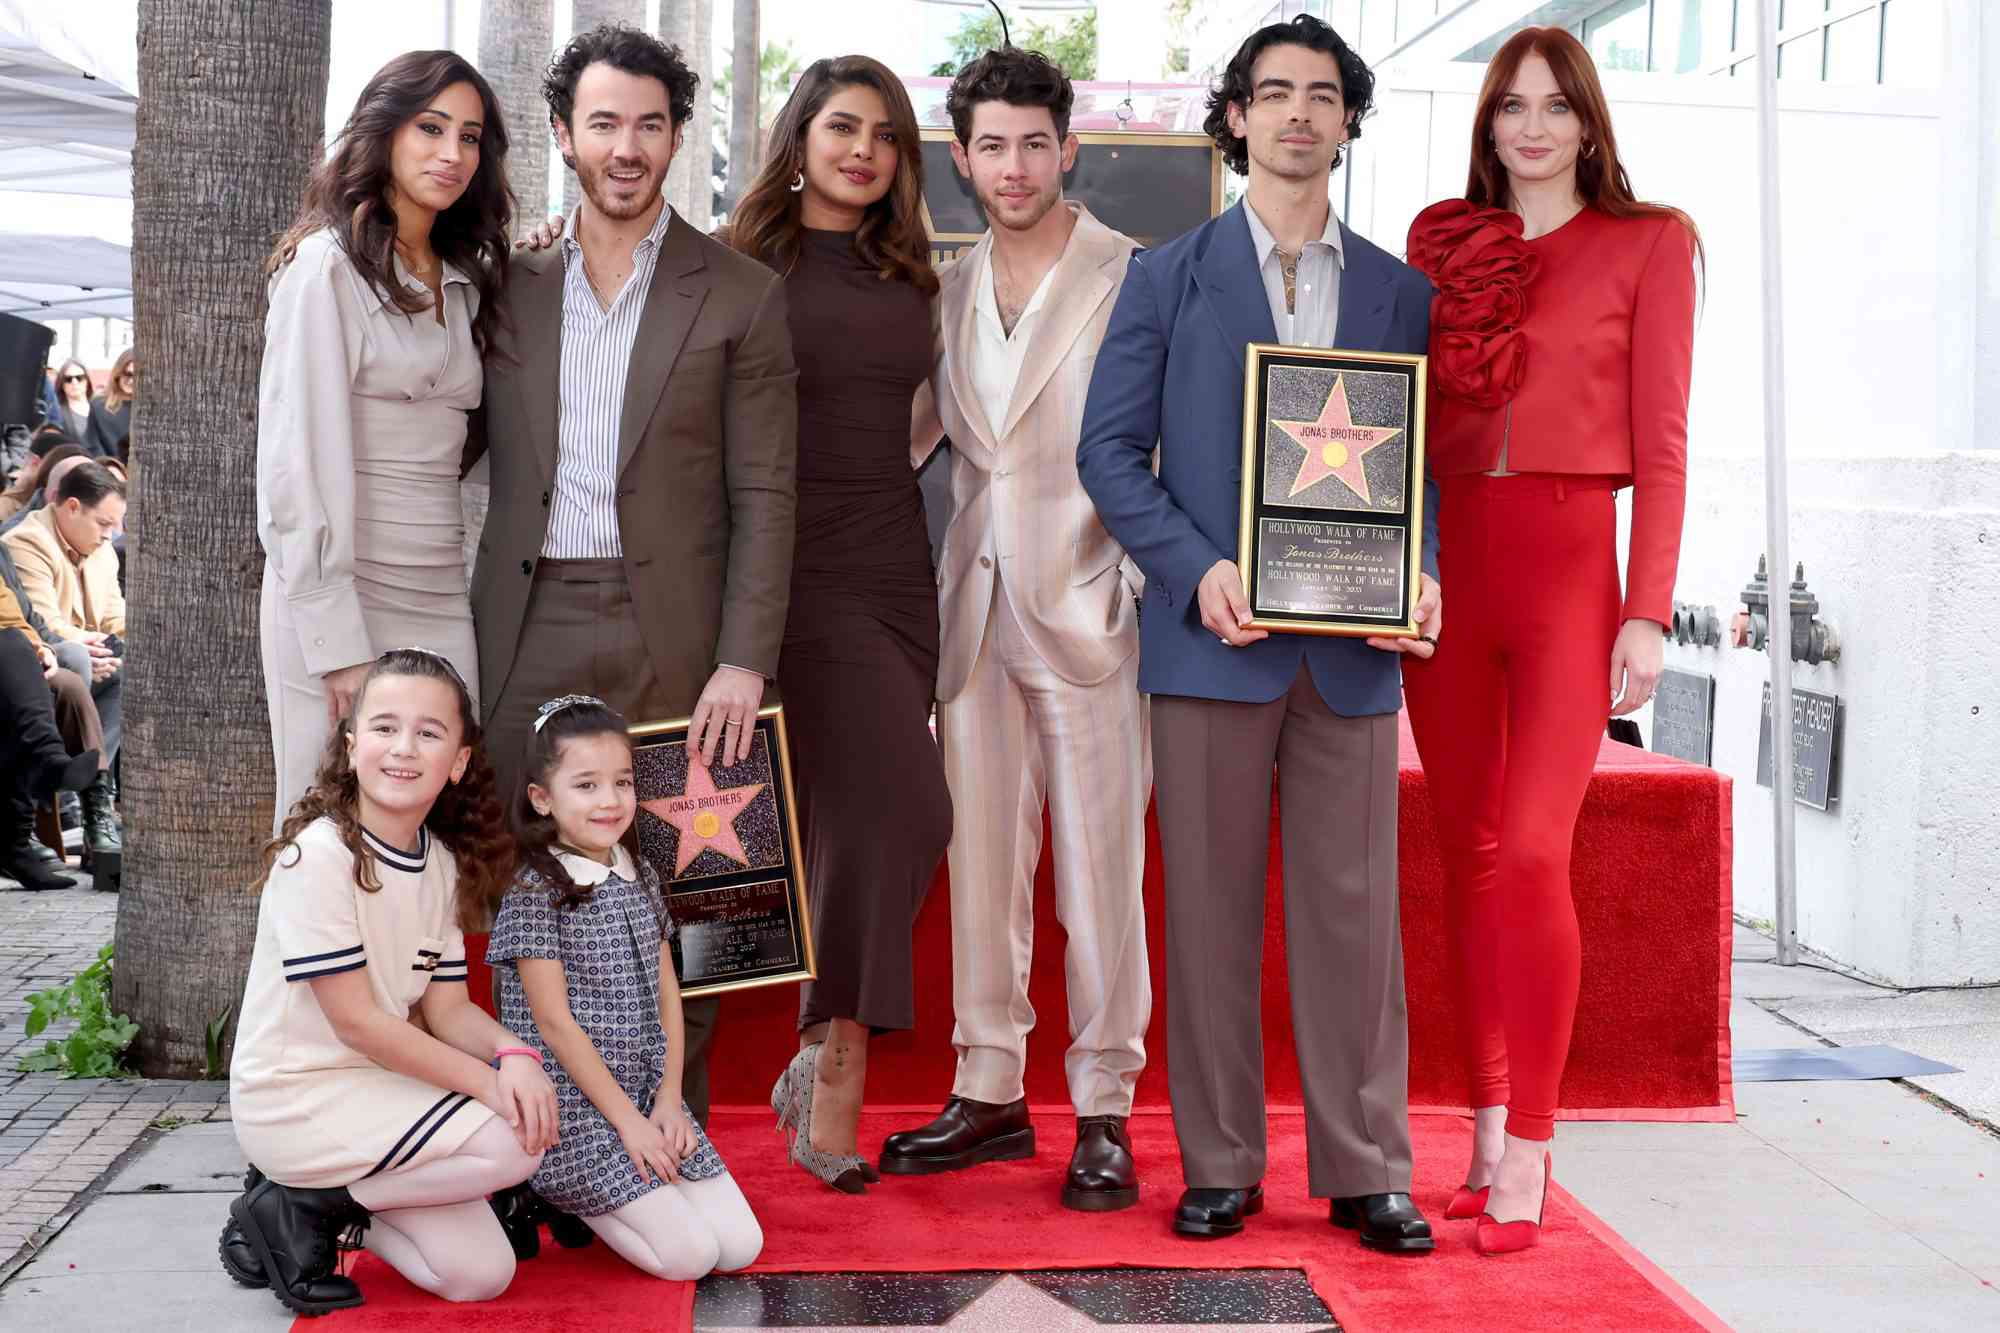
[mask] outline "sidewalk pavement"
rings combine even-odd
[[[1562,1124],[1555,1147],[1560,1182],[1733,1327],[1753,1333],[1855,1328],[1884,1333],[2000,1327],[2000,1235],[1987,1220],[2000,1176],[2000,1145],[1982,1089],[1992,1088],[1992,1043],[1963,1062],[1968,1073],[1922,1080],[1934,1093],[1884,1081],[1739,1085],[1736,1124]],[[23,1111],[0,1110],[0,1142],[35,1141],[14,1160],[46,1151],[30,1168],[61,1162],[11,1202],[0,1203],[0,1236],[33,1235],[25,1249],[0,1239],[0,1327],[87,1333],[184,1329],[210,1333],[281,1333],[290,1318],[267,1292],[238,1289],[217,1268],[215,1241],[244,1165],[222,1107],[198,1098],[223,1086],[109,1082],[76,1098],[76,1085],[0,1074],[0,1108],[21,1100]],[[1896,1043],[1941,1060],[2000,992],[1958,992],[1949,1009],[1815,969],[1775,967],[1768,939],[1737,931],[1732,1033],[1739,1050],[1827,1044],[1774,1013],[1823,1016],[1833,1036]],[[0,896],[0,1052],[16,1037],[25,991],[69,976],[110,934],[109,899],[74,895]],[[1153,1188],[1165,1188],[1172,1164],[1150,1163]],[[1942,1100],[1986,1108],[1986,1123]],[[51,921],[79,940],[59,945]],[[29,916],[43,933],[13,929]],[[1856,1015],[1894,1017],[1859,1027]]]

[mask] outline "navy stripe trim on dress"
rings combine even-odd
[[[469,1094],[459,1094],[456,1102],[446,1110],[415,1144],[414,1143],[397,1163],[398,1168],[408,1164],[455,1113],[473,1100]]]
[[[366,962],[365,958],[350,962],[326,967],[301,970],[288,970],[284,978],[289,982],[297,982],[344,973],[365,968]]]
[[[421,1131],[428,1122],[455,1097],[464,1098],[464,1094],[447,1092],[418,1118],[374,1168],[370,1170],[364,1178],[370,1177],[388,1168],[407,1143]]]
[[[358,944],[349,948],[293,958],[281,959],[282,964],[286,969],[301,965],[326,961],[362,954],[363,946]]]
[[[363,827],[362,833],[365,844],[378,861],[395,869],[411,873],[421,872],[426,866],[430,842],[427,827],[420,826],[418,846],[414,851],[398,849]]]

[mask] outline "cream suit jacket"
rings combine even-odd
[[[1052,670],[1072,684],[1093,685],[1111,676],[1138,648],[1136,602],[1141,576],[1103,526],[1078,479],[1075,453],[1096,356],[1136,243],[1099,222],[1082,205],[1069,201],[1077,224],[1052,277],[1003,420],[989,423],[974,388],[969,360],[977,343],[975,284],[988,270],[991,233],[940,275],[939,332],[933,371],[913,406],[912,463],[921,465],[944,435],[950,437],[952,511],[938,563],[941,645],[937,698],[948,702],[962,693],[978,657],[998,576],[1004,577],[1009,603],[1032,647]]]

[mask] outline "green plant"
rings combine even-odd
[[[1094,8],[1065,23],[1044,24],[1025,18],[1009,21],[1015,47],[1042,52],[1073,81],[1087,81],[1096,78],[1097,58],[1097,16]],[[941,62],[930,71],[933,77],[953,77],[959,69],[986,51],[1002,46],[1002,30],[998,17],[988,11],[966,17],[951,38],[951,59]]]
[[[229,1019],[233,1011],[233,1001],[216,1016],[210,1020],[205,1029],[205,1078],[215,1080],[227,1078],[228,1070],[224,1058],[224,1037]]]
[[[79,1025],[68,1037],[46,1041],[42,1049],[26,1055],[19,1064],[21,1072],[60,1072],[67,1078],[96,1078],[130,1076],[119,1058],[138,1033],[138,1024],[127,1016],[114,1013],[109,1006],[114,947],[107,943],[99,952],[97,960],[64,985],[30,994],[26,1030],[30,1038],[39,1036],[52,1022],[74,1019]]]

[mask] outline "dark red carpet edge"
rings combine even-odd
[[[1469,1147],[1469,1126],[1459,1117],[1423,1116],[1412,1122],[1418,1167],[1415,1194],[1439,1233],[1437,1252],[1403,1259],[1373,1254],[1327,1224],[1325,1203],[1307,1198],[1302,1122],[1298,1113],[1272,1113],[1267,1209],[1239,1237],[1210,1241],[1183,1240],[1169,1230],[1180,1177],[1169,1115],[1142,1111],[1131,1123],[1144,1183],[1140,1204],[1117,1214],[1083,1214],[1060,1208],[1058,1192],[1074,1122],[1061,1111],[1038,1116],[1038,1157],[947,1176],[891,1178],[861,1197],[839,1196],[787,1163],[767,1109],[718,1111],[712,1135],[760,1216],[768,1240],[756,1272],[918,1272],[1132,1267],[1301,1269],[1347,1333],[1413,1330],[1618,1330],[1629,1333],[1725,1329],[1722,1323],[1559,1186],[1550,1194],[1543,1245],[1530,1253],[1487,1258],[1472,1250],[1472,1222],[1443,1222],[1442,1211]],[[453,1307],[425,1296],[369,1255],[355,1269],[370,1302],[361,1309],[297,1327],[363,1330],[413,1327],[528,1333],[586,1326],[603,1333],[690,1329],[693,1288],[644,1277],[611,1257],[601,1244],[579,1252],[552,1250],[521,1267],[510,1291],[495,1303]],[[870,1111],[861,1136],[871,1146],[909,1117]]]

